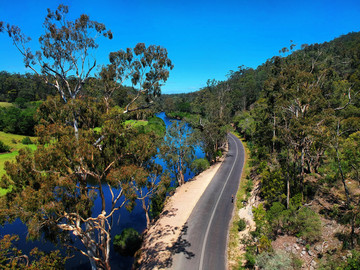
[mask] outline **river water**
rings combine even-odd
[[[0,229],[0,236],[2,237],[6,234],[15,234],[19,235],[19,241],[15,243],[17,247],[22,250],[24,254],[28,254],[34,247],[38,247],[40,250],[47,251],[57,249],[61,250],[61,246],[56,246],[52,243],[44,240],[36,241],[26,241],[27,231],[26,226],[18,219],[14,222],[6,225]],[[117,223],[113,225],[112,232],[112,238],[117,234],[120,234],[123,229],[128,227],[132,227],[141,233],[146,227],[146,221],[144,212],[139,203],[137,204],[131,213],[124,208],[117,212],[114,216],[114,221]],[[133,262],[133,257],[125,257],[120,255],[112,248],[110,253],[111,261],[110,261],[112,269],[131,269]],[[88,258],[78,253],[76,253],[74,257],[68,260],[66,264],[66,269],[76,270],[79,269],[90,269]],[[172,123],[172,121],[179,121],[177,120],[171,120],[163,112],[156,115],[165,122],[167,129]],[[204,158],[204,153],[200,147],[195,147],[195,158]],[[93,213],[99,213],[101,208],[101,203],[99,197],[95,202]],[[111,194],[106,184],[103,186],[105,195],[111,202]],[[195,175],[189,168],[185,175],[185,181],[193,177]],[[166,165],[162,159],[155,157],[156,162],[166,169]],[[80,242],[77,246],[81,247]]]

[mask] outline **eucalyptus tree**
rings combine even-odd
[[[129,187],[135,195],[137,200],[139,200],[144,211],[146,220],[147,227],[149,227],[151,222],[150,214],[151,199],[167,190],[170,184],[170,180],[168,174],[164,173],[161,165],[155,163],[154,157],[157,153],[157,151],[163,137],[153,132],[147,132],[145,133],[137,132],[126,148],[127,158],[127,162],[121,167],[122,177],[124,179],[128,182]]]
[[[95,40],[100,36],[112,39],[112,34],[110,30],[107,31],[105,25],[96,21],[90,20],[89,16],[84,14],[73,21],[67,19],[68,7],[60,4],[56,11],[52,11],[48,8],[48,13],[43,24],[45,33],[39,37],[40,50],[33,53],[27,45],[31,39],[24,34],[17,26],[7,24],[6,28],[7,32],[12,39],[13,43],[23,56],[25,66],[41,77],[46,83],[56,89],[65,103],[71,102],[81,94],[83,87],[96,65],[96,60],[91,55],[92,51],[99,47]],[[73,111],[73,116],[72,123],[76,136],[78,136],[78,115]]]
[[[121,84],[129,79],[136,91],[136,93],[130,102],[126,106],[124,112],[125,113],[147,108],[154,102],[154,98],[158,97],[161,93],[161,85],[166,82],[169,76],[169,72],[173,69],[173,65],[168,56],[167,50],[161,46],[151,45],[147,47],[144,43],[138,43],[133,49],[129,48],[110,53],[109,57],[111,65],[109,65],[107,69],[114,81],[118,82]],[[142,99],[140,98],[143,97],[142,101],[139,105],[135,103]]]
[[[184,177],[187,167],[189,167],[193,160],[195,152],[194,147],[195,143],[194,138],[191,134],[191,131],[186,123],[182,122],[174,121],[168,129],[163,142],[160,149],[160,157],[164,159],[169,169],[176,179],[177,184],[180,186],[185,183]]]
[[[47,83],[57,89],[59,94],[57,98],[49,98],[39,110],[40,125],[36,128],[40,144],[35,152],[24,150],[20,152],[15,163],[6,163],[7,174],[3,179],[1,186],[13,189],[1,199],[2,221],[11,221],[18,217],[27,225],[30,237],[40,237],[43,233],[53,239],[59,236],[62,243],[77,250],[82,254],[88,257],[93,269],[110,269],[110,252],[112,221],[115,213],[125,206],[131,210],[138,196],[136,190],[121,168],[129,163],[128,147],[135,135],[124,123],[126,118],[122,110],[111,108],[98,99],[86,96],[84,87],[96,65],[96,60],[91,58],[91,51],[97,49],[96,39],[100,36],[112,38],[112,33],[106,30],[105,25],[91,20],[88,15],[82,15],[74,21],[67,20],[68,7],[60,5],[56,11],[49,10],[44,23],[45,34],[39,38],[41,50],[33,54],[27,46],[28,39],[17,26],[6,25],[6,29],[14,44],[24,56],[24,63]],[[140,88],[125,110],[125,113],[145,108],[161,90],[161,82],[165,82],[173,66],[164,48],[152,45],[148,47],[140,42],[135,48],[110,54],[111,64],[116,75],[105,77],[104,80],[113,82],[109,86],[123,83],[122,79],[129,80]],[[68,241],[71,234],[82,243],[82,248],[75,247]],[[101,209],[99,213],[92,212],[96,197],[101,199]],[[140,106],[135,105],[142,97],[144,102]],[[135,153],[140,150],[134,146],[130,149]],[[110,200],[106,198],[106,188],[110,194]],[[111,96],[111,90],[103,94]],[[0,30],[5,31],[3,22]],[[138,168],[143,164],[133,164]],[[148,169],[144,163],[144,172]],[[93,128],[101,126],[100,130]]]

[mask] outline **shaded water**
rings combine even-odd
[[[34,247],[38,247],[40,250],[49,251],[56,249],[61,249],[61,246],[56,246],[50,242],[45,240],[35,241],[26,241],[27,229],[25,225],[18,219],[13,223],[7,224],[0,229],[0,234],[2,238],[5,234],[15,234],[19,235],[19,241],[15,243],[17,247],[22,250],[24,254],[28,254]],[[111,233],[113,238],[116,234],[120,234],[123,229],[128,227],[132,227],[141,232],[146,228],[146,221],[144,212],[140,204],[137,204],[132,212],[128,212],[125,208],[121,209],[116,213],[114,215],[114,222]],[[133,262],[133,257],[124,257],[115,252],[113,248],[111,248],[110,255],[111,260],[110,261],[112,269],[131,269]],[[66,269],[89,269],[91,268],[87,257],[75,252],[75,256],[67,261],[66,265]],[[156,115],[165,122],[167,128],[173,123],[170,121],[179,121],[177,120],[172,120],[166,117],[165,113],[160,113]],[[101,202],[100,198],[97,198],[93,210],[94,214],[100,213],[101,208]],[[202,158],[205,156],[200,147],[195,147],[195,158]],[[111,193],[106,184],[103,187],[106,199],[111,201]],[[195,175],[188,169],[185,175],[185,181],[186,181]],[[155,157],[156,162],[166,169],[166,165],[162,159]],[[81,247],[80,242],[77,247]]]

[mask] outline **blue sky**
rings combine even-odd
[[[61,1],[27,0],[18,1],[0,0],[0,20],[20,26],[24,33],[33,38],[32,46],[36,47],[38,38],[43,32],[42,24],[48,7],[55,10],[61,2],[69,6],[69,16],[75,18],[84,13],[90,15],[91,19],[104,23],[114,34],[113,40],[99,40],[100,46],[96,53],[97,64],[107,64],[109,52],[134,46],[140,41],[148,45],[153,44],[167,48],[169,56],[175,65],[166,84],[163,88],[163,93],[178,93],[195,91],[206,85],[207,79],[225,80],[230,70],[235,70],[242,65],[255,68],[273,56],[282,48],[289,45],[291,39],[299,46],[305,43],[310,44],[328,41],[348,32],[360,31],[360,1],[356,0],[299,1],[243,0],[234,1],[228,0],[217,1],[213,0],[203,1],[189,0],[121,0],[117,1],[113,0],[65,0]],[[0,70],[23,73],[27,71],[23,66],[21,57],[5,34],[0,34]]]

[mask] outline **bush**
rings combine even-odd
[[[256,258],[253,254],[248,251],[245,254],[245,258],[246,262],[245,267],[251,269],[255,266]]]
[[[292,262],[290,255],[283,251],[276,251],[273,253],[267,252],[263,252],[256,257],[256,265],[260,267],[260,269],[272,270],[276,270],[280,269],[285,270],[289,270],[293,269]]]
[[[308,207],[301,207],[296,215],[293,226],[295,231],[301,235],[304,239],[310,242],[314,242],[320,239],[321,235],[321,223],[319,215]]]
[[[210,166],[210,164],[208,160],[204,158],[200,158],[193,161],[191,165],[191,170],[197,175],[203,171],[209,168]]]
[[[237,223],[238,232],[239,231],[243,231],[246,227],[246,223],[245,219],[240,219]]]
[[[166,127],[164,122],[161,118],[157,117],[152,117],[148,119],[148,123],[144,128],[146,133],[153,132],[159,136],[160,137],[164,137],[166,132]]]
[[[140,234],[133,228],[127,228],[122,231],[120,235],[115,235],[114,241],[114,245],[115,247],[122,255],[127,256],[133,256],[137,250],[141,247],[142,240]]]
[[[26,145],[33,144],[33,143],[29,137],[26,137],[22,140],[22,144]]]
[[[249,178],[246,182],[245,189],[246,187],[246,192],[251,192],[253,189],[254,185],[252,180],[250,179]]]
[[[0,140],[0,153],[10,152],[10,146],[7,145]]]

